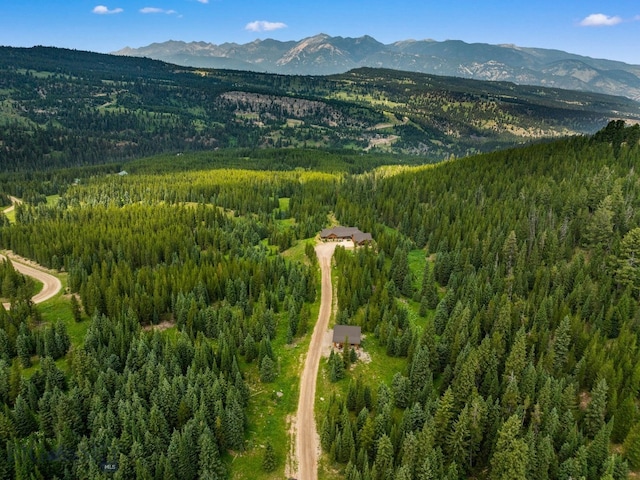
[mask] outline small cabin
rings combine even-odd
[[[342,348],[346,338],[347,339],[351,347],[359,348],[361,341],[361,327],[359,326],[336,325],[333,330],[333,336],[332,338],[333,346],[337,348]]]

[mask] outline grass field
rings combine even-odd
[[[413,275],[414,279],[414,288],[420,289],[422,283],[426,259],[425,251],[421,249],[417,249],[415,250],[411,250],[408,255],[408,263],[410,271]]]
[[[44,322],[35,328],[44,328],[45,326],[59,321],[65,324],[71,343],[71,348],[78,348],[83,344],[90,321],[85,315],[82,322],[77,322],[74,320],[70,304],[70,297],[64,294],[67,288],[67,273],[56,274],[62,284],[61,292],[53,298],[37,306]],[[40,362],[39,357],[35,356],[32,359],[32,366],[22,371],[23,375],[28,378],[40,368]],[[57,366],[64,371],[69,371],[68,355],[56,361]]]

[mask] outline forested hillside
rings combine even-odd
[[[407,367],[395,375],[391,384],[372,385],[354,375],[343,395],[331,399],[320,431],[323,447],[332,459],[345,465],[346,479],[429,478],[545,479],[550,478],[624,479],[631,469],[640,469],[640,417],[637,406],[640,383],[640,309],[640,269],[637,261],[640,245],[639,188],[640,128],[612,124],[592,139],[578,139],[488,155],[385,177],[373,173],[345,180],[335,213],[345,224],[355,223],[373,231],[381,249],[360,251],[356,256],[340,255],[339,317],[372,333],[390,356],[407,356]],[[428,260],[416,283],[407,261],[409,251],[425,247]],[[417,301],[426,320],[408,321],[415,307],[397,298]],[[387,239],[391,228],[402,234],[396,243]],[[378,394],[367,401],[366,388]]]
[[[234,71],[197,69],[177,66],[151,60],[41,47],[27,49],[0,47],[0,165],[3,170],[20,171],[108,163],[154,154],[227,148],[323,148],[417,154],[434,159],[450,158],[566,135],[595,132],[614,118],[640,119],[640,104],[627,98],[538,87],[526,87],[504,82],[485,82],[387,70],[363,69],[332,77],[283,76]]]
[[[71,345],[64,323],[47,326],[26,293],[20,295],[9,266],[2,269],[12,300],[11,311],[0,310],[0,395],[4,406],[0,416],[0,478],[97,478],[109,475],[108,465],[117,465],[115,478],[224,478],[229,467],[227,451],[244,452],[250,394],[281,375],[289,385],[295,372],[280,372],[282,344],[291,343],[305,333],[310,319],[309,305],[316,297],[315,271],[308,265],[284,260],[267,242],[287,248],[294,238],[312,236],[326,221],[329,205],[334,202],[336,177],[326,174],[218,170],[194,173],[95,177],[85,185],[75,185],[52,206],[17,205],[16,222],[0,229],[0,244],[48,266],[65,271],[72,298],[68,306],[76,322],[89,323],[81,342]],[[290,214],[301,220],[284,229],[283,224]],[[283,211],[279,196],[294,196]],[[276,434],[285,448],[285,430],[282,426]]]
[[[123,176],[97,168],[45,173],[10,184],[40,196],[55,183],[61,196],[16,206],[15,222],[0,214],[0,246],[62,272],[68,289],[56,322],[29,301],[30,292],[7,264],[0,268],[13,301],[11,310],[0,313],[0,478],[283,478],[287,452],[286,415],[293,412],[300,360],[319,303],[317,265],[309,240],[332,220],[372,232],[376,245],[351,251],[338,248],[335,257],[337,322],[362,326],[369,363],[353,358],[348,349],[325,360],[319,380],[318,425],[323,450],[322,473],[327,478],[367,479],[550,478],[623,479],[640,469],[640,347],[640,268],[637,261],[640,250],[640,127],[613,122],[592,137],[579,137],[420,167],[387,167],[355,174],[331,156],[317,160],[327,172],[298,169],[271,171],[210,168],[205,153],[144,160]],[[198,167],[180,171],[178,161]]]

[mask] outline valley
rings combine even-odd
[[[367,147],[380,155],[394,154],[395,162],[415,162],[418,155],[431,162],[572,135],[592,134],[614,119],[640,120],[640,104],[627,98],[541,87],[521,86],[506,82],[490,82],[381,69],[359,68],[340,75],[323,77],[271,75],[248,72],[181,67],[152,60],[42,47],[27,49],[0,47],[0,162],[10,171],[72,167],[120,162],[155,154],[221,150],[328,149],[341,155],[358,154]],[[375,128],[388,123],[388,128]]]

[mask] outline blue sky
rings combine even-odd
[[[31,0],[0,0],[0,45],[19,46],[47,45],[108,53],[127,46],[138,47],[168,40],[247,43],[259,38],[274,38],[280,40],[297,40],[320,33],[353,38],[367,34],[385,43],[408,39],[461,40],[468,42],[507,43],[530,47],[554,48],[597,58],[607,58],[640,64],[640,0],[538,0],[534,1],[424,0],[287,0]]]

